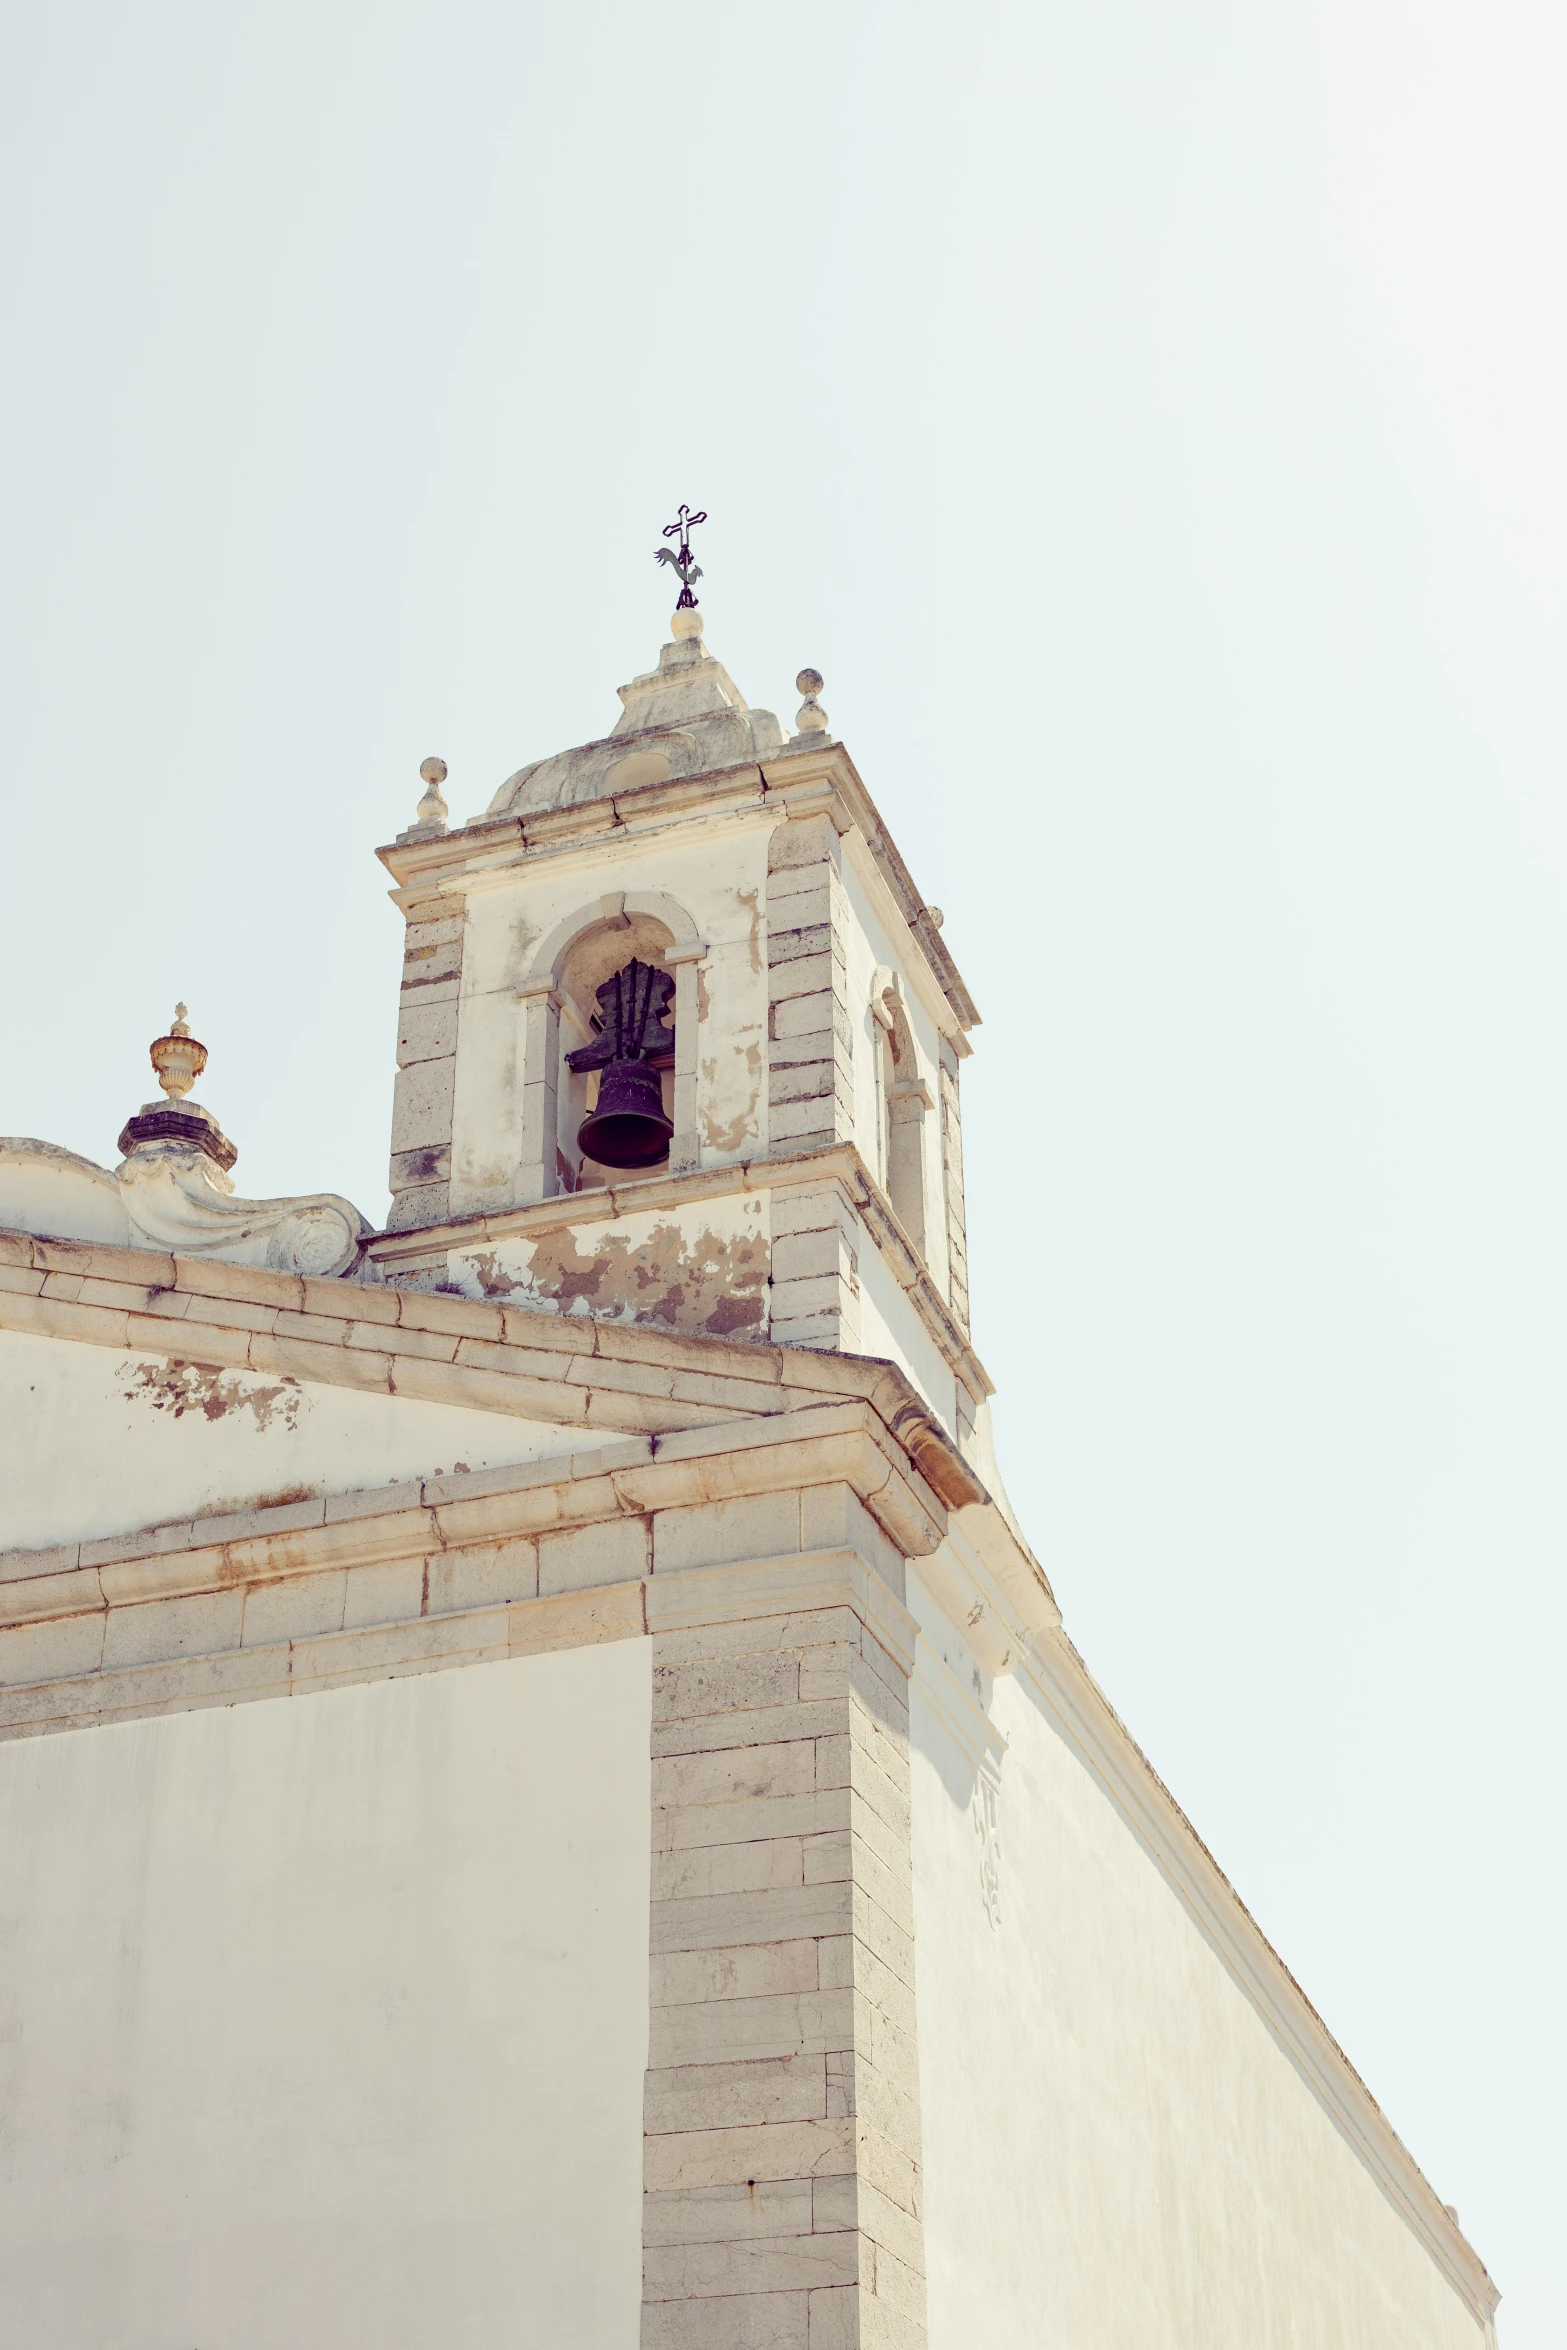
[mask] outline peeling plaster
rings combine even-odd
[[[748,944],[751,970],[754,974],[762,971],[761,940],[762,918],[759,889],[735,891],[738,903],[750,913]]]
[[[745,1141],[759,1136],[758,1112],[762,1082],[762,1063],[759,1043],[753,1039],[744,1049],[743,1060],[752,1088],[740,1111],[727,1120],[720,1120],[709,1111],[703,1112],[703,1139],[710,1148],[724,1153],[738,1150]],[[716,1058],[702,1062],[703,1093],[710,1098],[717,1089],[719,1063]]]
[[[676,1222],[658,1222],[640,1239],[621,1232],[580,1234],[571,1227],[531,1243],[525,1266],[494,1249],[463,1254],[456,1268],[470,1273],[484,1296],[518,1298],[547,1310],[652,1324],[683,1332],[728,1337],[762,1336],[765,1327],[769,1248],[764,1233],[752,1230],[720,1234],[707,1227],[689,1237]]]
[[[302,1393],[298,1382],[290,1379],[262,1387],[215,1366],[171,1361],[122,1364],[120,1376],[131,1381],[122,1391],[127,1401],[148,1403],[153,1410],[170,1413],[176,1420],[197,1411],[211,1423],[231,1414],[250,1410],[260,1431],[276,1424],[291,1432],[297,1429]]]

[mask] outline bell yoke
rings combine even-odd
[[[633,959],[595,991],[600,1010],[600,1032],[591,1043],[566,1055],[572,1072],[601,1071],[596,1105],[580,1126],[577,1139],[580,1150],[599,1164],[625,1169],[645,1167],[667,1156],[674,1127],[664,1110],[659,1071],[673,1065],[675,1037],[664,1019],[675,987],[673,975]]]

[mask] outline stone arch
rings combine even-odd
[[[649,924],[663,931],[669,943],[657,942],[659,960],[674,973],[676,1053],[671,1114],[674,1126],[668,1172],[683,1172],[700,1164],[697,1093],[699,994],[696,974],[708,950],[687,908],[667,892],[647,891],[605,895],[583,905],[555,925],[530,954],[518,984],[524,1029],[521,1157],[517,1195],[520,1203],[553,1196],[562,1188],[558,1138],[564,1065],[561,1026],[570,961],[594,933],[632,932],[627,951],[636,952],[636,932],[645,946]],[[581,1010],[572,1004],[569,1017],[573,1027],[582,1023]]]
[[[688,910],[675,898],[666,892],[652,891],[601,896],[558,922],[535,949],[521,977],[520,986],[525,995],[544,982],[558,989],[569,950],[586,931],[632,916],[642,916],[662,924],[673,942],[665,959],[675,968],[681,960],[697,960],[706,955],[706,947]]]

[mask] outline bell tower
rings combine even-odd
[[[678,554],[661,548],[682,593],[656,667],[620,688],[621,716],[607,735],[520,767],[466,823],[449,822],[443,762],[427,759],[416,822],[380,852],[406,925],[387,1231],[370,1245],[379,1278],[568,1316],[894,1359],[914,1381],[954,1440],[967,1449],[990,1384],[969,1343],[959,1075],[977,1013],[941,932],[823,706],[820,674],[802,669],[794,732],[747,702],[704,641],[684,509]]]

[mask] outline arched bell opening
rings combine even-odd
[[[581,932],[562,957],[558,983],[561,1011],[557,1089],[557,1173],[562,1191],[588,1190],[628,1175],[655,1173],[667,1168],[674,1125],[674,976],[665,960],[675,942],[669,926],[653,915],[622,911]],[[624,1026],[631,1051],[593,1063],[617,1038],[617,1023]]]

